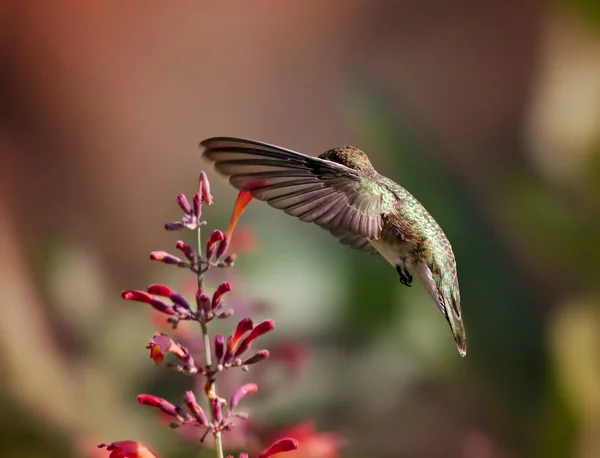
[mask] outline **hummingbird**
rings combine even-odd
[[[316,157],[254,140],[226,137],[214,137],[202,141],[203,157],[214,163],[216,170],[229,178],[230,184],[239,190],[248,192],[252,197],[303,221],[317,224],[327,230],[343,244],[365,252],[380,255],[395,268],[403,285],[410,287],[414,276],[419,279],[449,324],[460,355],[465,356],[467,352],[466,335],[460,308],[460,296],[455,257],[450,243],[440,226],[419,201],[399,184],[377,172],[364,152],[354,146],[341,146],[328,150]]]

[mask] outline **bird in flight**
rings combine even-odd
[[[379,174],[374,168],[364,152],[352,146],[342,146],[331,149],[316,157],[309,156],[284,148],[252,140],[226,137],[214,137],[202,141],[203,157],[213,162],[217,171],[226,176],[234,187],[243,192],[305,222],[314,223],[326,229],[342,243],[356,249],[383,256],[396,270],[403,285],[410,286],[414,276],[419,279],[449,324],[460,355],[465,356],[467,352],[466,334],[461,314],[459,287],[454,254],[450,243],[439,225],[415,197],[394,181]]]

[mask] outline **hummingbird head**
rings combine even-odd
[[[359,149],[352,146],[341,146],[327,151],[319,156],[320,158],[341,164],[347,167],[360,172],[375,172],[375,171],[369,159],[365,153]]]
[[[419,276],[430,295],[449,324],[460,355],[464,357],[467,353],[467,342],[465,329],[461,314],[460,301],[460,295],[457,277],[455,269],[447,270],[441,270],[436,263],[430,265],[423,263],[419,270]]]

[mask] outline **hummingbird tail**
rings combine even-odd
[[[455,314],[453,309],[453,307],[446,308],[446,317],[449,324],[459,352],[462,357],[466,356],[467,352],[467,342],[465,329],[464,324],[460,315]]]

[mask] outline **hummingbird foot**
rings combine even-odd
[[[408,287],[412,286],[411,284],[413,279],[412,275],[407,271],[409,270],[404,269],[398,264],[397,266],[396,264],[396,269],[400,277],[400,283]]]

